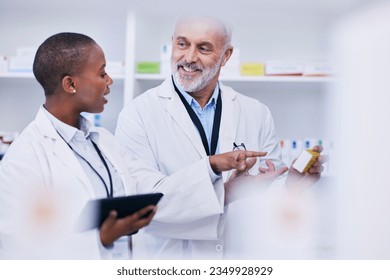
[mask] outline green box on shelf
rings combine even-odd
[[[136,65],[136,71],[137,73],[148,74],[155,74],[160,73],[160,63],[158,62],[137,62]]]

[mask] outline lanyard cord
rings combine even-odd
[[[108,165],[101,152],[97,145],[90,139],[90,140],[99,156],[104,165],[109,177],[110,185],[110,189],[108,189],[106,182],[93,166],[82,156],[76,151],[75,151],[69,143],[65,140],[61,134],[57,131],[59,135],[74,153],[78,155],[81,159],[85,161],[96,174],[100,179],[103,182],[106,192],[108,198],[113,197],[113,186],[111,173],[110,173]]]
[[[110,173],[108,165],[101,152],[96,143],[95,143],[91,140],[92,143],[99,156],[103,163],[107,171],[109,177],[110,185],[110,190],[109,192],[106,184],[102,177],[101,177],[99,173],[99,176],[102,180],[104,183],[107,193],[107,197],[113,197],[113,186],[111,173]]]
[[[194,111],[188,103],[180,92],[175,83],[172,76],[172,81],[175,89],[186,109],[190,117],[194,124],[197,128],[201,137],[201,139],[207,155],[209,156],[215,154],[217,146],[219,135],[219,131],[221,118],[222,108],[221,91],[219,90],[213,123],[212,135],[211,140],[211,153],[210,151],[206,135],[203,127],[198,117]]]

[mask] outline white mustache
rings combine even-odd
[[[179,62],[175,65],[178,67],[182,66],[183,67],[191,70],[192,71],[196,71],[198,70],[203,71],[203,68],[195,63],[188,63],[184,61],[180,62]]]

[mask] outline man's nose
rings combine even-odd
[[[198,56],[195,48],[189,48],[186,53],[185,55],[185,59],[187,63],[189,63],[196,62],[198,58]]]

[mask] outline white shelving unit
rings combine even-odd
[[[220,81],[225,82],[262,82],[281,83],[285,82],[304,83],[325,83],[334,81],[334,77],[319,77],[297,76],[224,76],[220,77]],[[148,80],[162,81],[168,77],[160,74],[135,74],[135,79],[139,81]]]
[[[83,1],[77,10],[69,14],[66,9],[55,17],[49,16],[60,8],[55,4],[43,3],[31,0],[27,11],[11,0],[6,0],[1,4],[0,19],[0,36],[7,39],[0,47],[0,54],[13,55],[18,46],[37,46],[47,37],[57,32],[70,31],[84,33],[94,38],[102,47],[106,54],[106,60],[123,60],[126,66],[124,75],[111,75],[115,82],[111,87],[108,104],[102,116],[102,125],[114,132],[118,113],[126,101],[159,84],[165,79],[164,75],[143,75],[134,73],[136,61],[158,61],[160,57],[159,47],[170,42],[175,17],[187,11],[186,5],[180,1],[172,0],[167,3],[146,0],[141,3],[131,3],[120,1],[111,7],[99,8],[90,0]],[[325,39],[327,18],[336,5],[323,6],[307,5],[309,1],[294,4],[288,12],[284,12],[274,5],[261,5],[256,1],[247,0],[238,6],[231,4],[227,5],[224,13],[231,21],[233,28],[233,45],[240,50],[241,60],[247,62],[274,60],[299,60],[322,57],[326,52],[324,45]],[[282,137],[295,138],[314,137],[327,138],[323,129],[328,108],[326,108],[326,87],[334,79],[326,77],[221,77],[221,82],[232,87],[242,93],[253,97],[268,105],[273,113],[278,133]],[[0,130],[22,130],[34,117],[37,109],[44,99],[42,91],[31,73],[2,73],[0,77]],[[209,12],[218,11],[220,6],[225,1],[216,1],[208,6]],[[43,29],[40,18],[47,18]],[[304,6],[306,10],[299,9]]]
[[[242,77],[223,77],[219,80],[224,84],[232,87],[239,92],[259,100],[263,103],[270,107],[272,113],[280,136],[295,139],[302,139],[308,137],[316,137],[326,139],[326,133],[323,129],[326,121],[327,103],[327,89],[335,79],[332,77]],[[149,74],[136,74],[130,82],[133,86],[132,90],[126,93],[126,98],[130,99],[137,96],[148,89],[159,85],[167,77],[162,75]]]
[[[274,117],[279,137],[292,139],[315,138],[326,139],[325,122],[326,124],[327,98],[326,92],[329,84],[333,81],[334,77],[276,76],[262,76],[258,77],[240,76],[221,76],[220,81],[226,85],[230,86],[239,92],[255,98],[269,106]],[[275,60],[300,61],[315,58],[322,58],[327,55],[324,35],[326,30],[322,21],[305,15],[297,14],[293,17],[287,17],[281,16],[264,26],[264,20],[257,20],[260,15],[252,12],[245,17],[238,14],[232,14],[229,18],[233,26],[233,46],[240,50],[241,61],[264,62],[268,60]],[[160,61],[160,49],[163,45],[170,44],[176,15],[169,13],[156,13],[146,10],[140,10],[136,12],[130,11],[127,15],[126,66],[125,81],[125,102],[141,94],[148,89],[159,85],[168,76],[159,74],[142,74],[134,73],[136,61]],[[271,20],[264,11],[261,15]],[[157,11],[159,7],[152,7],[151,11]],[[246,11],[250,9],[241,8]]]

